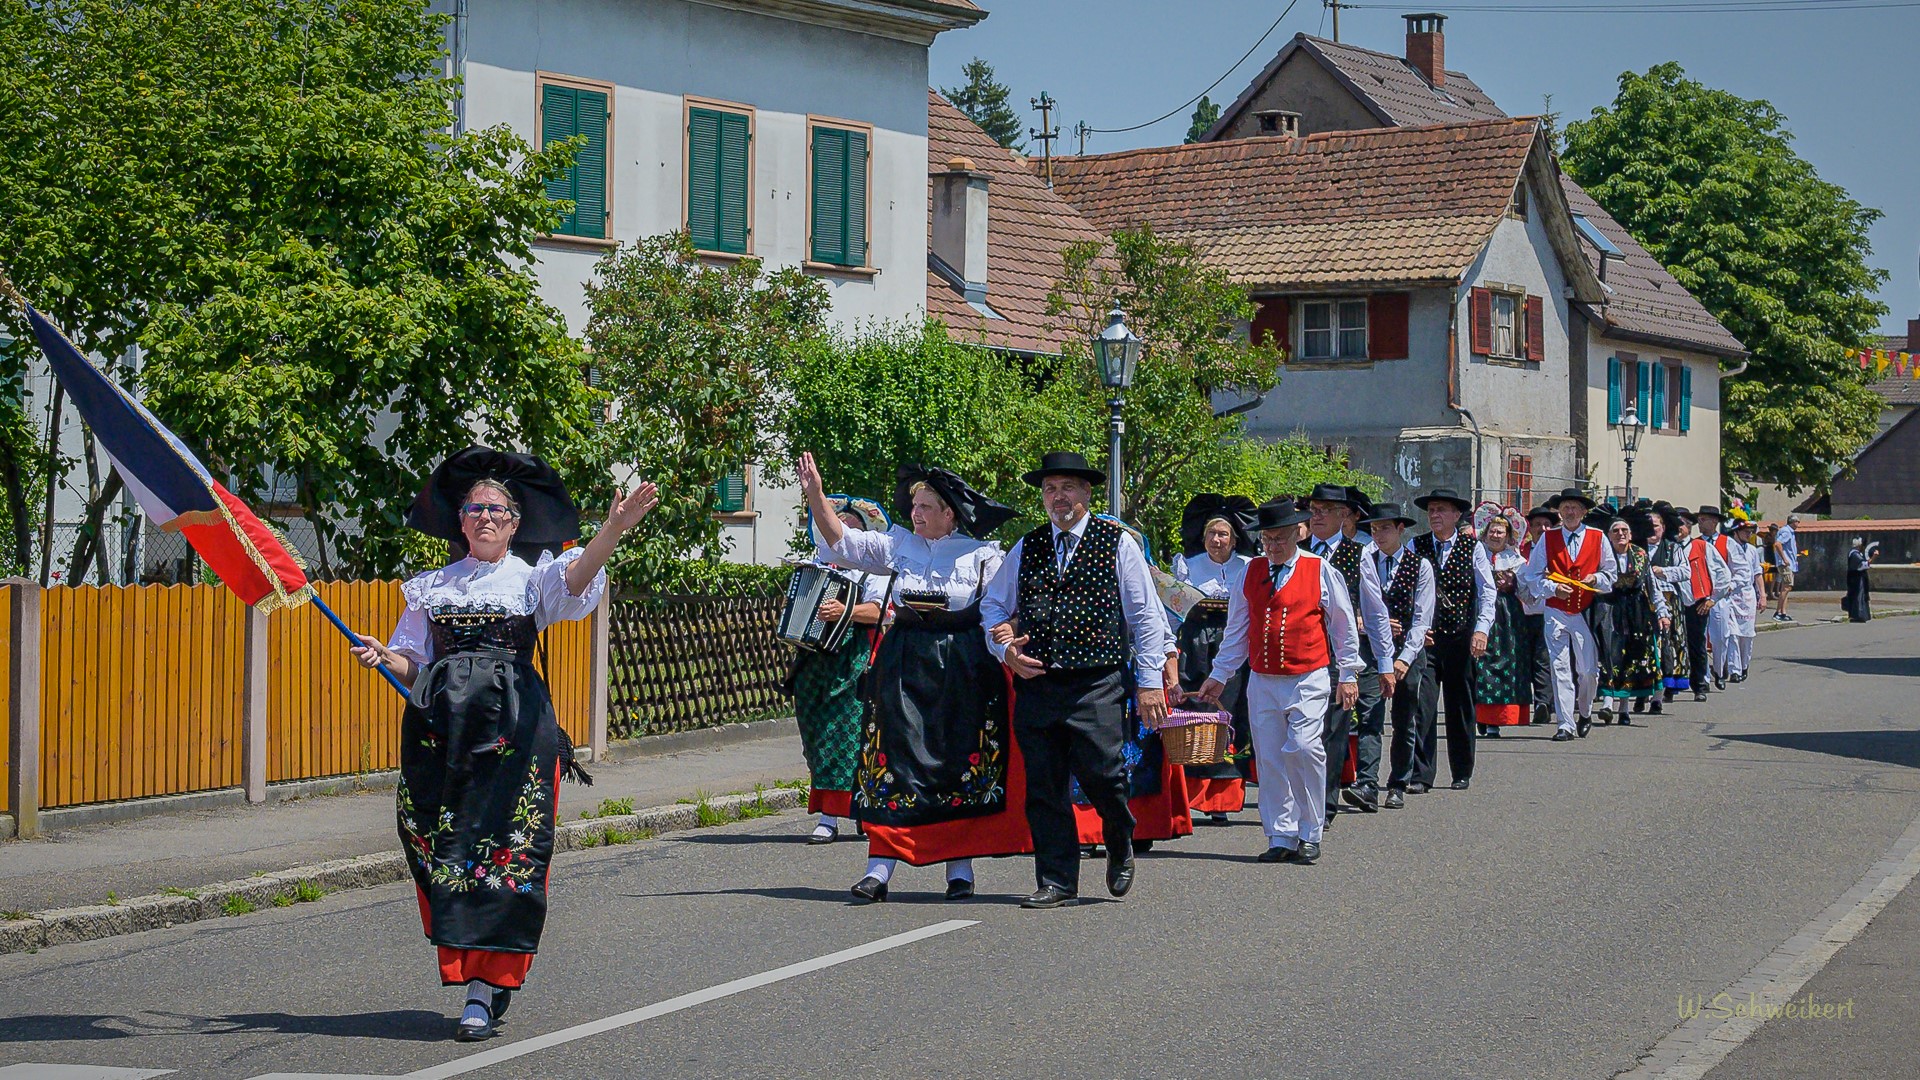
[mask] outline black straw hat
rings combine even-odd
[[[1429,509],[1431,503],[1438,501],[1454,505],[1463,515],[1472,511],[1472,505],[1451,488],[1437,488],[1427,494],[1414,499],[1414,505],[1423,511]]]
[[[1216,519],[1225,520],[1234,532],[1235,550],[1243,554],[1250,554],[1257,549],[1251,533],[1258,508],[1247,496],[1225,496],[1215,493],[1202,493],[1192,497],[1184,510],[1181,525],[1182,553],[1190,559],[1205,550],[1204,537],[1207,525]]]
[[[1403,512],[1397,502],[1382,502],[1373,505],[1371,513],[1363,520],[1362,524],[1371,524],[1390,521],[1399,523],[1410,528],[1418,524],[1417,520]]]
[[[1258,507],[1255,526],[1257,532],[1281,528],[1306,522],[1311,517],[1307,510],[1298,506],[1293,498],[1281,497]]]
[[[999,503],[972,488],[958,475],[946,469],[919,465],[904,465],[897,468],[894,501],[896,519],[911,521],[913,486],[924,482],[954,511],[956,530],[974,539],[982,540],[1018,513],[1015,509]]]
[[[1561,505],[1568,500],[1578,501],[1589,511],[1593,510],[1597,504],[1593,499],[1577,488],[1568,487],[1548,500],[1544,506],[1557,513]]]
[[[1357,493],[1356,489],[1340,485],[1322,483],[1316,485],[1310,494],[1301,502],[1323,501],[1347,506],[1357,514],[1363,513],[1365,509],[1362,500],[1355,497]]]
[[[1105,483],[1107,474],[1090,466],[1082,455],[1076,452],[1063,451],[1047,453],[1043,456],[1040,467],[1023,475],[1024,482],[1032,486],[1039,487],[1047,476],[1062,475],[1077,477],[1097,486]]]
[[[1725,521],[1728,515],[1721,507],[1713,505],[1703,505],[1695,515],[1696,519],[1710,516],[1720,521]]]
[[[426,534],[465,545],[462,521],[464,504],[475,483],[486,480],[501,481],[519,508],[520,515],[512,546],[515,554],[534,560],[542,550],[557,552],[580,538],[580,515],[557,472],[538,457],[473,445],[448,457],[437,466],[408,509],[407,525]]]

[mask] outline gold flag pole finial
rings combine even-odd
[[[24,313],[28,306],[27,302],[10,278],[4,268],[0,268],[0,293],[10,300]]]

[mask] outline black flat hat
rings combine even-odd
[[[406,524],[426,534],[465,545],[461,524],[464,503],[475,482],[493,480],[503,482],[521,511],[512,547],[517,555],[536,557],[541,550],[557,551],[580,538],[579,513],[557,472],[538,457],[473,445],[448,457],[437,466],[409,508]]]
[[[1362,518],[1369,516],[1374,512],[1374,504],[1362,489],[1349,485],[1346,489],[1350,500]]]
[[[1558,521],[1557,512],[1543,505],[1534,508],[1526,514],[1526,520],[1530,522],[1536,518],[1545,518],[1551,523]]]
[[[1578,489],[1569,487],[1563,490],[1545,502],[1546,508],[1557,512],[1561,504],[1569,500],[1578,501],[1589,510],[1595,509],[1597,503],[1593,499]]]
[[[1255,527],[1256,531],[1262,531],[1281,528],[1306,522],[1311,517],[1307,510],[1298,506],[1294,499],[1282,497],[1261,505],[1257,511]]]
[[[1362,525],[1390,521],[1397,522],[1407,527],[1413,527],[1418,524],[1417,520],[1401,511],[1399,504],[1392,502],[1382,502],[1373,505],[1371,514],[1363,519]]]
[[[1093,485],[1104,485],[1107,474],[1090,466],[1082,455],[1076,452],[1049,452],[1043,456],[1040,467],[1023,475],[1023,482],[1038,488],[1047,476],[1056,475],[1071,476],[1086,480]]]
[[[1709,505],[1703,505],[1694,516],[1697,518],[1711,516],[1717,520],[1724,521],[1728,516],[1721,507]]]
[[[1421,510],[1427,510],[1432,502],[1439,501],[1448,503],[1459,509],[1462,514],[1471,512],[1472,508],[1471,504],[1452,489],[1446,488],[1437,488],[1432,491],[1414,500],[1414,505]]]
[[[1358,514],[1363,513],[1365,509],[1363,498],[1358,498],[1356,489],[1341,485],[1322,483],[1316,485],[1310,494],[1300,502],[1320,501],[1335,503],[1348,506]]]
[[[897,468],[894,510],[896,520],[910,523],[912,510],[912,488],[923,481],[954,511],[956,530],[974,539],[983,540],[1019,512],[995,501],[972,488],[958,475],[946,469],[919,465],[904,465]]]
[[[1249,497],[1243,496],[1225,496],[1215,493],[1202,493],[1192,497],[1183,512],[1181,527],[1182,552],[1189,559],[1205,550],[1204,536],[1207,524],[1216,519],[1227,521],[1235,536],[1235,550],[1243,554],[1251,554],[1257,548],[1251,534],[1258,509]]]
[[[1582,522],[1585,526],[1603,530],[1608,528],[1617,517],[1611,510],[1604,507],[1589,505]]]

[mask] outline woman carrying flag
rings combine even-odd
[[[420,574],[401,586],[407,605],[388,643],[364,635],[355,653],[367,667],[384,665],[413,690],[401,726],[401,779],[397,794],[399,832],[414,880],[426,934],[437,947],[442,985],[466,987],[468,1001],[455,1033],[461,1041],[487,1038],[527,975],[545,922],[549,863],[553,850],[557,784],[563,772],[580,773],[532,655],[538,632],[556,621],[585,619],[598,604],[606,587],[604,567],[623,535],[658,503],[652,482],[617,496],[601,529],[587,545],[553,552],[578,536],[578,514],[557,475],[537,458],[472,447],[444,461],[411,507],[409,525],[464,546],[466,556],[441,569]]]

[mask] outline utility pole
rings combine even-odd
[[[1095,131],[1084,120],[1077,123],[1074,132],[1078,139],[1078,154],[1085,156],[1087,137]]]
[[[1344,3],[1339,0],[1323,0],[1323,5],[1332,12],[1332,40],[1336,43],[1340,42],[1340,11],[1345,8],[1352,8],[1358,5],[1348,3]]]
[[[1041,143],[1043,158],[1043,175],[1046,186],[1050,189],[1055,185],[1051,160],[1051,142],[1059,136],[1059,129],[1051,122],[1051,113],[1057,103],[1043,90],[1038,98],[1030,99],[1031,107],[1041,112],[1041,128],[1030,131],[1030,138]]]

